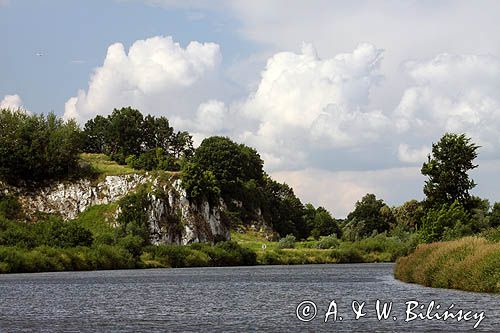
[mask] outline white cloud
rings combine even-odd
[[[69,100],[66,113],[87,117],[97,112],[108,113],[114,107],[131,104],[146,112],[165,114],[177,128],[190,130],[198,143],[205,136],[217,134],[229,135],[258,149],[272,175],[291,184],[303,200],[331,208],[336,216],[343,216],[367,192],[374,192],[393,205],[414,197],[420,198],[423,181],[418,168],[400,168],[407,163],[418,164],[424,161],[432,143],[446,131],[465,131],[483,146],[480,157],[500,151],[499,88],[499,58],[477,54],[500,54],[500,45],[497,41],[499,3],[487,1],[421,2],[381,2],[363,1],[356,3],[285,1],[198,1],[146,0],[150,3],[181,7],[208,17],[216,10],[238,20],[238,31],[245,39],[259,43],[258,55],[243,55],[243,61],[234,61],[225,73],[240,84],[238,94],[221,96],[222,84],[207,84],[206,76],[219,73],[216,66],[208,66],[186,86],[183,79],[192,75],[175,75],[162,71],[164,80],[144,80],[145,74],[133,75],[122,69],[128,66],[113,61],[119,71],[105,61],[91,79],[88,91]],[[300,51],[278,52],[284,50],[294,50],[304,40],[313,42],[323,59],[308,45]],[[269,54],[273,54],[259,77],[255,71]],[[493,185],[498,178],[498,164],[491,174]],[[382,51],[372,45],[384,48],[384,59],[382,63]],[[246,89],[251,93],[240,101]],[[379,171],[338,171],[338,170],[375,170]],[[111,73],[102,78],[100,71]],[[403,66],[408,59],[417,59]],[[123,56],[130,62],[130,54]],[[358,46],[359,41],[370,41]]]
[[[382,56],[382,51],[370,44],[361,44],[351,53],[340,54],[332,58],[320,59],[312,45],[304,44],[301,53],[285,52],[278,53],[269,59],[258,86],[241,107],[244,115],[258,124],[253,128],[246,127],[241,139],[256,147],[269,158],[268,167],[275,168],[305,165],[308,156],[317,148],[327,149],[353,147],[367,140],[376,140],[389,125],[388,118],[380,111],[366,109],[371,89],[379,82],[380,78],[377,72]]]
[[[23,108],[23,102],[20,96],[16,94],[12,95],[5,95],[1,102],[0,103],[0,109],[7,109],[16,110],[22,108]]]
[[[182,117],[181,115],[172,117],[172,122],[175,126],[189,131],[192,135],[195,146],[198,146],[204,138],[213,135],[230,135],[232,130],[234,129],[234,123],[231,123],[231,119],[233,115],[224,103],[218,100],[213,99],[202,103],[198,106],[195,114],[191,118]]]
[[[189,111],[194,105],[207,97],[203,90],[210,90],[199,83],[206,79],[219,65],[221,58],[219,46],[213,43],[190,42],[185,48],[173,41],[172,37],[154,37],[144,40],[139,40],[132,44],[127,54],[123,44],[117,43],[109,46],[106,57],[102,66],[96,69],[90,79],[88,91],[80,90],[76,96],[69,99],[65,106],[64,118],[75,118],[82,122],[98,114],[108,114],[115,108],[129,105],[140,108],[144,113],[165,113],[172,112],[175,107],[175,112]]]
[[[466,133],[472,137],[474,141],[482,146],[481,153],[498,156],[497,152],[500,147],[500,96],[500,58],[490,56],[441,54],[428,61],[412,62],[407,64],[406,68],[409,75],[413,80],[414,85],[406,89],[394,115],[396,123],[400,132],[413,138],[414,141],[423,141],[436,140],[446,131],[451,132]]]
[[[422,163],[426,161],[426,158],[431,151],[431,148],[427,146],[423,146],[417,149],[413,149],[406,144],[400,144],[398,148],[398,156],[400,161],[407,163]]]

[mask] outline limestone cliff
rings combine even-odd
[[[148,207],[144,207],[147,212],[151,244],[187,244],[195,242],[213,241],[217,239],[230,239],[228,223],[223,219],[223,213],[225,206],[222,201],[215,205],[211,205],[207,202],[195,203],[188,200],[185,190],[181,187],[180,180],[170,179],[166,181],[161,181],[159,176],[154,176],[150,174],[131,174],[129,175],[107,176],[101,181],[81,180],[74,182],[61,182],[45,187],[30,191],[23,189],[3,186],[3,190],[17,195],[27,217],[31,218],[39,212],[59,215],[66,220],[74,219],[81,213],[93,205],[98,205],[115,203],[141,185],[148,185]],[[118,209],[115,215],[120,214]]]

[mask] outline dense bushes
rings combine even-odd
[[[11,221],[4,218],[0,217],[0,244],[6,246],[17,246],[15,247],[30,249],[41,246],[48,246],[62,248],[67,248],[81,246],[90,246],[93,242],[93,235],[89,230],[73,222],[64,222],[58,218],[53,218],[33,224]]]
[[[81,133],[75,121],[64,122],[51,113],[47,116],[41,115],[31,115],[21,111],[0,110],[0,179],[12,184],[36,182],[65,178],[79,174],[78,155],[81,149]]]
[[[335,234],[328,236],[324,236],[320,237],[320,239],[317,244],[317,247],[321,249],[330,249],[338,247],[340,245],[340,241],[339,240]]]
[[[149,201],[146,186],[142,185],[135,191],[130,193],[119,201],[119,213],[117,217],[117,221],[119,225],[118,231],[120,236],[123,237],[127,235],[137,236],[141,238],[144,244],[149,243],[149,239],[150,231],[147,222],[147,208],[149,205]]]
[[[31,250],[28,250],[15,247],[0,246],[0,273],[36,272],[55,271],[81,270],[122,269],[132,268],[136,267],[136,263],[131,254],[121,247],[106,245],[98,245],[93,247],[56,248],[45,246],[37,247]]]
[[[422,285],[441,288],[451,288],[471,291],[500,293],[500,243],[488,241],[482,238],[468,237],[453,241],[419,245],[415,252],[406,257],[398,259],[395,268],[395,277],[403,281],[422,284]]]
[[[168,267],[184,267],[223,266],[247,266],[256,264],[256,256],[255,252],[242,247],[236,243],[231,241],[220,242],[213,246],[205,243],[194,243],[189,246],[169,245],[150,246],[146,250],[149,259],[158,262],[159,266]]]
[[[20,217],[21,213],[21,206],[16,197],[11,195],[7,195],[5,194],[0,192],[0,216],[2,216],[7,219],[15,219]]]
[[[470,226],[470,218],[468,214],[462,206],[455,201],[452,205],[448,205],[444,204],[440,209],[429,209],[422,219],[422,227],[420,232],[423,242],[431,242],[443,239],[452,239],[461,237],[471,233]]]

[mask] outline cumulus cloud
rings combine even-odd
[[[445,132],[464,132],[472,136],[473,140],[482,146],[482,153],[493,154],[500,148],[500,97],[498,93],[500,89],[500,58],[490,56],[441,54],[428,61],[411,62],[406,65],[407,72],[414,84],[406,89],[394,114],[395,123],[402,134],[412,137],[414,141],[436,140]]]
[[[274,167],[286,167],[285,164],[304,165],[309,154],[317,147],[328,149],[352,147],[368,140],[376,140],[389,124],[388,118],[380,111],[367,109],[370,91],[380,80],[377,70],[382,58],[383,51],[370,44],[360,44],[353,52],[340,54],[332,58],[320,59],[312,45],[304,43],[301,53],[285,52],[278,53],[269,59],[265,68],[261,75],[261,80],[256,90],[241,107],[243,115],[257,122],[256,128],[248,128],[241,137],[245,141],[256,146],[267,155]]]
[[[23,102],[20,96],[16,94],[12,95],[5,95],[1,102],[0,103],[0,109],[7,109],[16,110],[22,108]]]
[[[235,133],[232,132],[236,130],[234,120],[237,115],[230,111],[223,101],[212,99],[199,104],[195,114],[188,118],[179,115],[172,117],[172,123],[178,127],[189,131],[193,135],[193,139],[195,146],[199,145],[204,138],[213,135],[222,135],[227,136]],[[231,118],[233,118],[233,122],[231,122]]]
[[[431,148],[427,146],[423,146],[416,149],[412,149],[409,145],[405,144],[400,144],[398,148],[398,156],[400,161],[408,163],[423,163],[428,155],[431,151]]]
[[[89,81],[88,91],[80,90],[76,96],[69,99],[65,105],[65,118],[75,118],[82,122],[98,114],[108,114],[115,108],[129,105],[140,108],[143,112],[156,113],[167,113],[173,109],[178,112],[192,108],[195,103],[199,102],[192,92],[200,91],[201,87],[195,85],[207,78],[212,71],[219,65],[221,58],[219,46],[213,43],[200,43],[193,40],[184,48],[170,37],[153,37],[145,40],[139,40],[133,43],[127,53],[123,44],[117,42],[109,47],[103,65],[95,70]],[[186,90],[190,90],[190,98],[186,98]],[[205,98],[203,93],[199,93],[200,98]]]
[[[196,144],[209,135],[226,135],[257,148],[266,163],[266,169],[275,177],[292,185],[302,199],[333,209],[335,216],[344,216],[365,193],[372,192],[396,205],[410,198],[420,198],[423,181],[418,168],[401,168],[406,164],[418,164],[424,162],[430,150],[430,143],[437,140],[445,131],[466,132],[483,147],[481,154],[488,150],[493,156],[500,146],[500,97],[496,97],[500,87],[500,60],[492,56],[442,54],[428,60],[413,61],[400,68],[407,76],[405,85],[399,85],[400,93],[391,106],[380,108],[372,104],[373,94],[386,79],[381,74],[383,51],[371,44],[362,43],[349,52],[320,57],[312,45],[304,44],[300,52],[280,52],[270,56],[256,84],[248,85],[249,93],[244,99],[228,99],[216,92],[225,91],[219,77],[220,50],[217,44],[193,42],[184,48],[168,37],[156,37],[134,43],[127,52],[122,44],[111,45],[102,66],[96,69],[90,80],[88,91],[81,91],[67,102],[65,116],[85,120],[97,114],[107,114],[115,107],[130,105],[149,113],[166,115],[175,127],[193,133]]]

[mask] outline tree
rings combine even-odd
[[[42,115],[30,115],[20,111],[0,110],[0,179],[15,184],[67,178],[79,172],[78,160],[81,149],[81,133],[75,121],[69,121],[65,122],[51,113],[46,116]]]
[[[85,152],[92,153],[106,153],[108,148],[109,134],[108,129],[110,124],[109,119],[104,117],[98,114],[94,119],[87,121],[84,127],[83,133],[84,139],[83,148]]]
[[[125,164],[125,158],[131,155],[136,155],[142,153],[143,147],[142,142],[143,144],[143,116],[138,110],[127,107],[128,108],[115,109],[109,118],[109,124],[108,131],[110,139],[108,142],[109,146],[109,150],[108,154],[121,164]]]
[[[340,238],[342,234],[337,222],[326,209],[322,207],[317,207],[313,221],[313,229],[311,230],[311,234],[315,239],[319,239],[322,236],[327,236],[334,235],[338,238]]]
[[[300,239],[307,238],[308,234],[307,230],[307,226],[304,219],[304,207],[299,199],[295,195],[292,188],[286,184],[282,184],[275,181],[268,177],[266,177],[264,187],[265,199],[263,203],[263,208],[266,219],[271,222],[274,229],[278,232],[280,236],[291,234]]]
[[[500,227],[500,202],[496,202],[494,205],[492,210],[490,214],[489,221],[491,227]]]
[[[188,158],[191,157],[194,151],[192,137],[188,132],[184,131],[180,131],[172,135],[169,148],[168,149],[169,153],[173,155],[177,160],[183,156]]]
[[[222,196],[228,204],[231,199],[241,200],[243,197],[242,188],[244,183],[250,180],[256,180],[259,184],[263,184],[263,162],[257,152],[253,149],[242,144],[238,144],[226,137],[215,136],[203,140],[201,144],[196,150],[191,162],[197,165],[202,170],[211,172],[215,177],[217,181],[217,186],[221,191]]]
[[[473,162],[478,155],[476,150],[480,147],[476,145],[464,134],[460,134],[446,133],[438,143],[432,145],[432,155],[428,155],[428,161],[423,164],[421,171],[423,175],[428,177],[423,190],[427,198],[425,203],[430,207],[440,207],[444,204],[451,204],[457,201],[467,209],[470,209],[471,203],[469,191],[476,186],[473,180],[469,179],[467,172],[477,167]]]
[[[173,128],[169,124],[168,118],[162,117],[157,118],[149,115],[144,118],[142,126],[142,133],[144,149],[146,150],[150,150],[158,148],[161,148],[165,151],[169,151],[173,143],[174,137],[174,132]]]
[[[363,237],[370,236],[375,231],[379,233],[389,230],[390,226],[386,208],[383,210],[384,206],[388,208],[381,199],[377,200],[375,194],[366,194],[360,201],[356,202],[354,211],[347,216],[346,224],[360,231],[358,237]],[[357,225],[361,223],[362,229]]]
[[[441,240],[446,235],[448,235],[447,239],[462,237],[473,232],[470,228],[470,217],[462,205],[461,205],[456,201],[450,205],[444,204],[439,208],[429,209],[422,219],[422,227],[419,231],[423,241],[428,242],[433,242]]]
[[[396,224],[402,227],[403,229],[413,231],[417,229],[424,214],[424,209],[422,203],[416,200],[411,200],[406,202],[400,206],[393,209],[393,213],[396,220]]]
[[[178,171],[185,158],[190,158],[194,151],[192,139],[188,132],[175,132],[165,117],[143,116],[139,110],[128,107],[127,108],[115,109],[109,117],[97,116],[86,123],[83,131],[84,143],[84,151],[90,153],[104,153],[108,155],[115,161],[121,164],[127,164],[136,169],[154,170],[158,169],[165,170]]]

